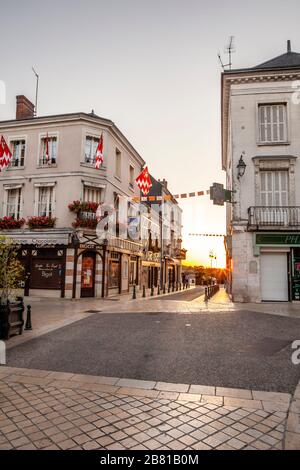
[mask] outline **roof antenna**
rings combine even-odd
[[[229,39],[227,47],[225,49],[225,53],[229,54],[228,55],[228,63],[226,64],[223,63],[220,53],[218,55],[219,60],[221,64],[223,71],[225,71],[225,67],[229,67],[228,68],[230,71],[232,68],[232,53],[236,52],[235,51],[234,42],[234,36],[230,36]]]
[[[38,97],[39,83],[39,76],[37,72],[35,70],[33,66],[32,65],[32,70],[35,75],[36,79],[36,90],[35,107],[34,115],[36,118],[37,114]]]

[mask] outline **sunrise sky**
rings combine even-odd
[[[217,57],[219,50],[224,57],[224,48],[230,35],[235,35],[236,52],[233,56],[234,68],[252,66],[285,52],[287,38],[292,40],[292,50],[300,51],[299,26],[300,5],[298,1],[254,1],[148,0],[47,0],[6,1],[0,0],[1,14],[1,65],[0,80],[5,81],[7,89],[7,104],[0,106],[0,120],[14,118],[16,94],[24,94],[33,100],[35,83],[31,65],[35,66],[40,75],[39,115],[80,111],[89,112],[93,109],[101,116],[112,119],[128,138],[146,161],[152,174],[157,178],[167,178],[171,192],[177,193],[207,190],[213,181],[224,182],[226,176],[221,170],[220,137],[220,67]],[[224,266],[223,240],[219,238],[191,238],[189,232],[225,233],[225,209],[213,206],[208,195],[200,198],[179,201],[184,212],[184,247],[188,249],[188,261],[210,265],[209,250],[215,250],[218,266]]]

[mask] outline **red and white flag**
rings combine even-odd
[[[136,179],[136,182],[141,191],[144,196],[147,196],[152,186],[152,184],[148,169],[147,165]]]
[[[46,163],[50,163],[49,146],[49,141],[48,132],[47,134],[44,142],[45,148],[44,146],[45,152],[45,159]]]
[[[3,169],[7,168],[10,163],[12,158],[12,154],[3,136],[1,136],[0,145],[0,173]]]
[[[96,169],[100,169],[101,165],[102,165],[104,160],[103,155],[103,134],[101,134],[96,152],[95,159],[95,167]]]

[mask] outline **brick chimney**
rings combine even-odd
[[[35,105],[30,101],[23,95],[20,95],[16,96],[16,119],[19,120],[25,119],[32,118],[34,117]]]

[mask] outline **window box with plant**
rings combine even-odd
[[[76,220],[72,223],[73,227],[77,228],[81,227],[84,228],[95,229],[98,223],[102,217],[97,217],[97,212],[99,204],[95,202],[83,202],[78,200],[72,202],[68,207],[70,211],[75,213],[77,216]]]
[[[53,228],[55,226],[56,218],[54,218],[50,216],[33,216],[35,217],[30,217],[27,222],[30,229],[31,229]]]
[[[25,223],[25,219],[21,218],[22,219],[15,219],[15,218],[11,216],[7,217],[0,218],[0,230],[9,230],[18,229],[22,228]]]

